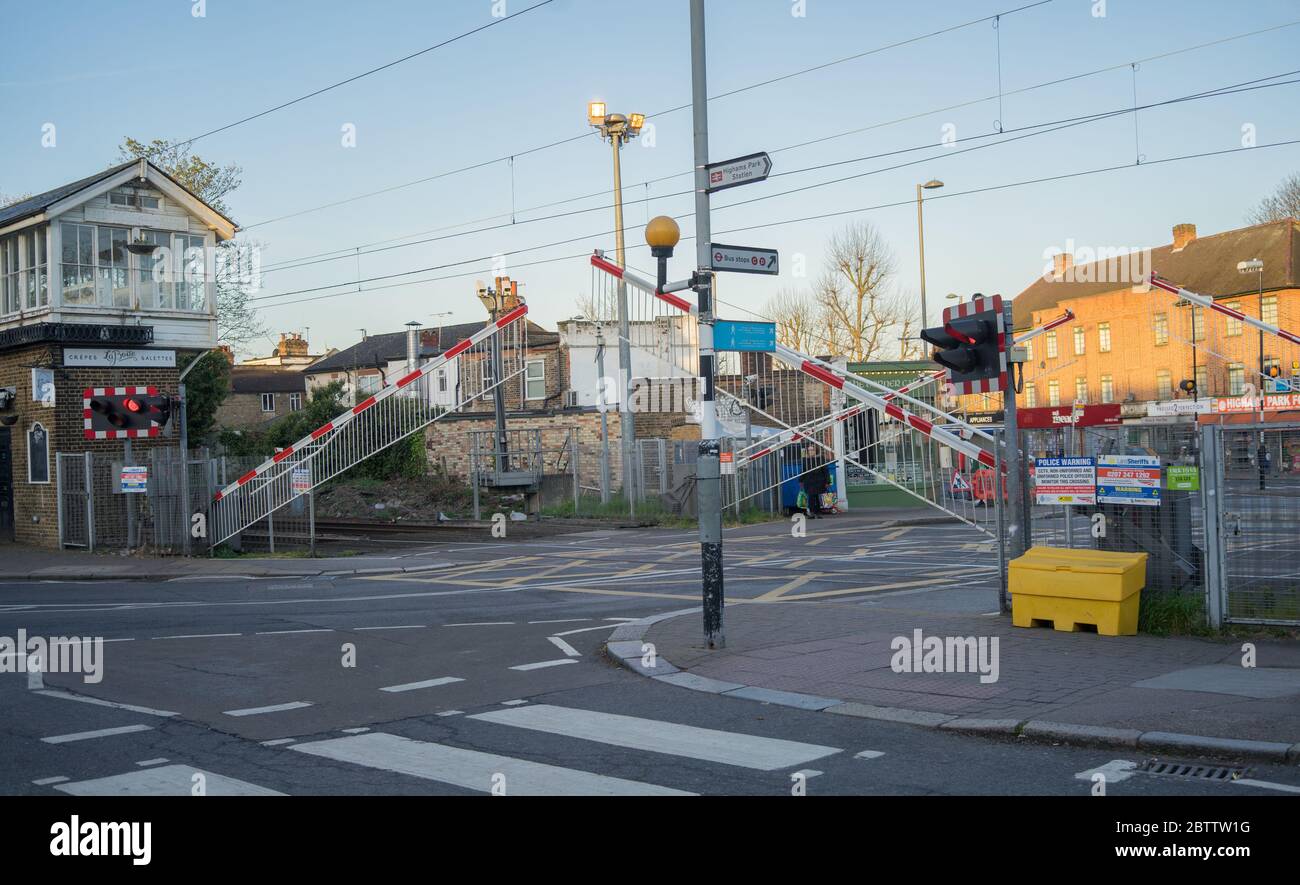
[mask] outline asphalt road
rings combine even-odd
[[[36,689],[25,674],[0,674],[0,701],[8,712],[0,737],[0,792],[8,794],[228,793],[343,794],[603,793],[785,794],[801,784],[809,794],[1090,794],[1089,771],[1134,755],[953,735],[897,724],[840,717],[700,693],[662,684],[620,669],[600,654],[604,640],[623,621],[698,604],[698,554],[693,533],[663,529],[589,533],[542,541],[450,546],[398,554],[431,567],[421,574],[330,579],[184,579],[161,583],[53,583],[0,585],[0,635],[104,637],[103,681],[87,684],[80,674],[46,674]],[[905,593],[945,594],[996,609],[994,555],[974,531],[955,525],[865,528],[846,519],[810,522],[807,538],[794,538],[782,523],[737,529],[727,539],[728,597],[797,605]],[[1252,787],[1139,774],[1111,778],[1110,794],[1247,795],[1271,792]],[[1253,764],[1253,779],[1300,786],[1296,768]]]

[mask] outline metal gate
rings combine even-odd
[[[1210,609],[1212,621],[1287,626],[1300,625],[1300,422],[1241,425],[1212,425],[1204,428],[1203,441],[1207,462],[1216,468],[1206,471],[1207,534],[1211,540],[1209,553]]]

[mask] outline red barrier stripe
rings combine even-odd
[[[83,391],[83,399],[89,399],[94,396],[94,392],[92,388],[88,388]]]
[[[890,404],[886,406],[885,411],[887,415],[901,421],[906,421],[906,416],[902,409],[895,405]]]
[[[376,396],[371,396],[356,406],[352,410],[352,414],[356,415],[367,409],[376,403]]]
[[[85,439],[92,440],[96,438],[96,432],[89,429],[85,429],[84,432]]]
[[[331,422],[312,432],[310,436],[312,440],[316,440],[330,432],[334,429],[334,424]]]
[[[472,346],[472,339],[465,339],[444,353],[444,357],[449,360],[457,356]]]
[[[1280,329],[1278,334],[1286,340],[1294,344],[1300,344],[1300,336]]]
[[[291,445],[273,456],[272,463],[278,463],[290,457],[294,453],[294,449]]]
[[[257,475],[256,470],[249,472],[237,480],[236,485],[241,486],[254,479]]]
[[[982,451],[977,456],[980,463],[990,467],[994,467],[996,463],[995,457],[990,453]]]
[[[224,496],[224,491],[217,491],[214,497],[214,501],[220,501]]]
[[[527,314],[527,305],[521,305],[509,313],[497,320],[495,325],[500,329],[519,319]]]
[[[422,371],[416,370],[397,382],[397,387],[404,387],[413,382],[422,376]]]
[[[614,276],[619,279],[623,278],[624,273],[623,269],[612,263],[594,254],[591,258],[591,265]]]
[[[928,435],[931,434],[934,428],[932,423],[918,416],[913,415],[909,415],[907,419],[909,424],[914,428]]]
[[[691,304],[686,300],[672,293],[656,293],[656,297],[665,302],[672,305],[682,311],[688,313],[691,311]]]
[[[759,451],[750,456],[750,460],[755,460],[768,454],[772,451],[769,447]]]
[[[83,410],[83,417],[86,419],[92,419],[93,413],[91,409],[87,408]]]
[[[801,368],[805,373],[838,389],[842,389],[844,384],[843,380],[831,372],[809,361],[804,361]]]

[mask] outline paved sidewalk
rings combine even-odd
[[[1242,643],[1188,638],[1114,637],[1011,627],[1009,618],[991,614],[997,603],[985,592],[953,590],[863,603],[739,604],[726,608],[726,649],[715,652],[703,649],[699,611],[660,620],[643,633],[657,649],[661,676],[675,667],[691,675],[671,677],[684,684],[699,676],[729,684],[729,688],[703,682],[704,690],[753,689],[741,696],[761,696],[763,691],[798,693],[789,702],[832,712],[902,720],[930,726],[1011,734],[1033,731],[1041,721],[1080,727],[1078,738],[1092,728],[1111,729],[1102,743],[1160,746],[1179,743],[1156,739],[1162,733],[1275,743],[1272,754],[1300,753],[1300,642],[1257,640],[1257,668],[1242,668]],[[998,638],[998,681],[982,684],[979,673],[906,673],[892,670],[896,637],[913,640],[917,629],[925,636]]]

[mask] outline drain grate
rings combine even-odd
[[[1248,770],[1244,768],[1234,768],[1218,766],[1208,766],[1150,760],[1137,767],[1136,771],[1157,775],[1185,778],[1191,778],[1214,781],[1232,781],[1244,777]]]

